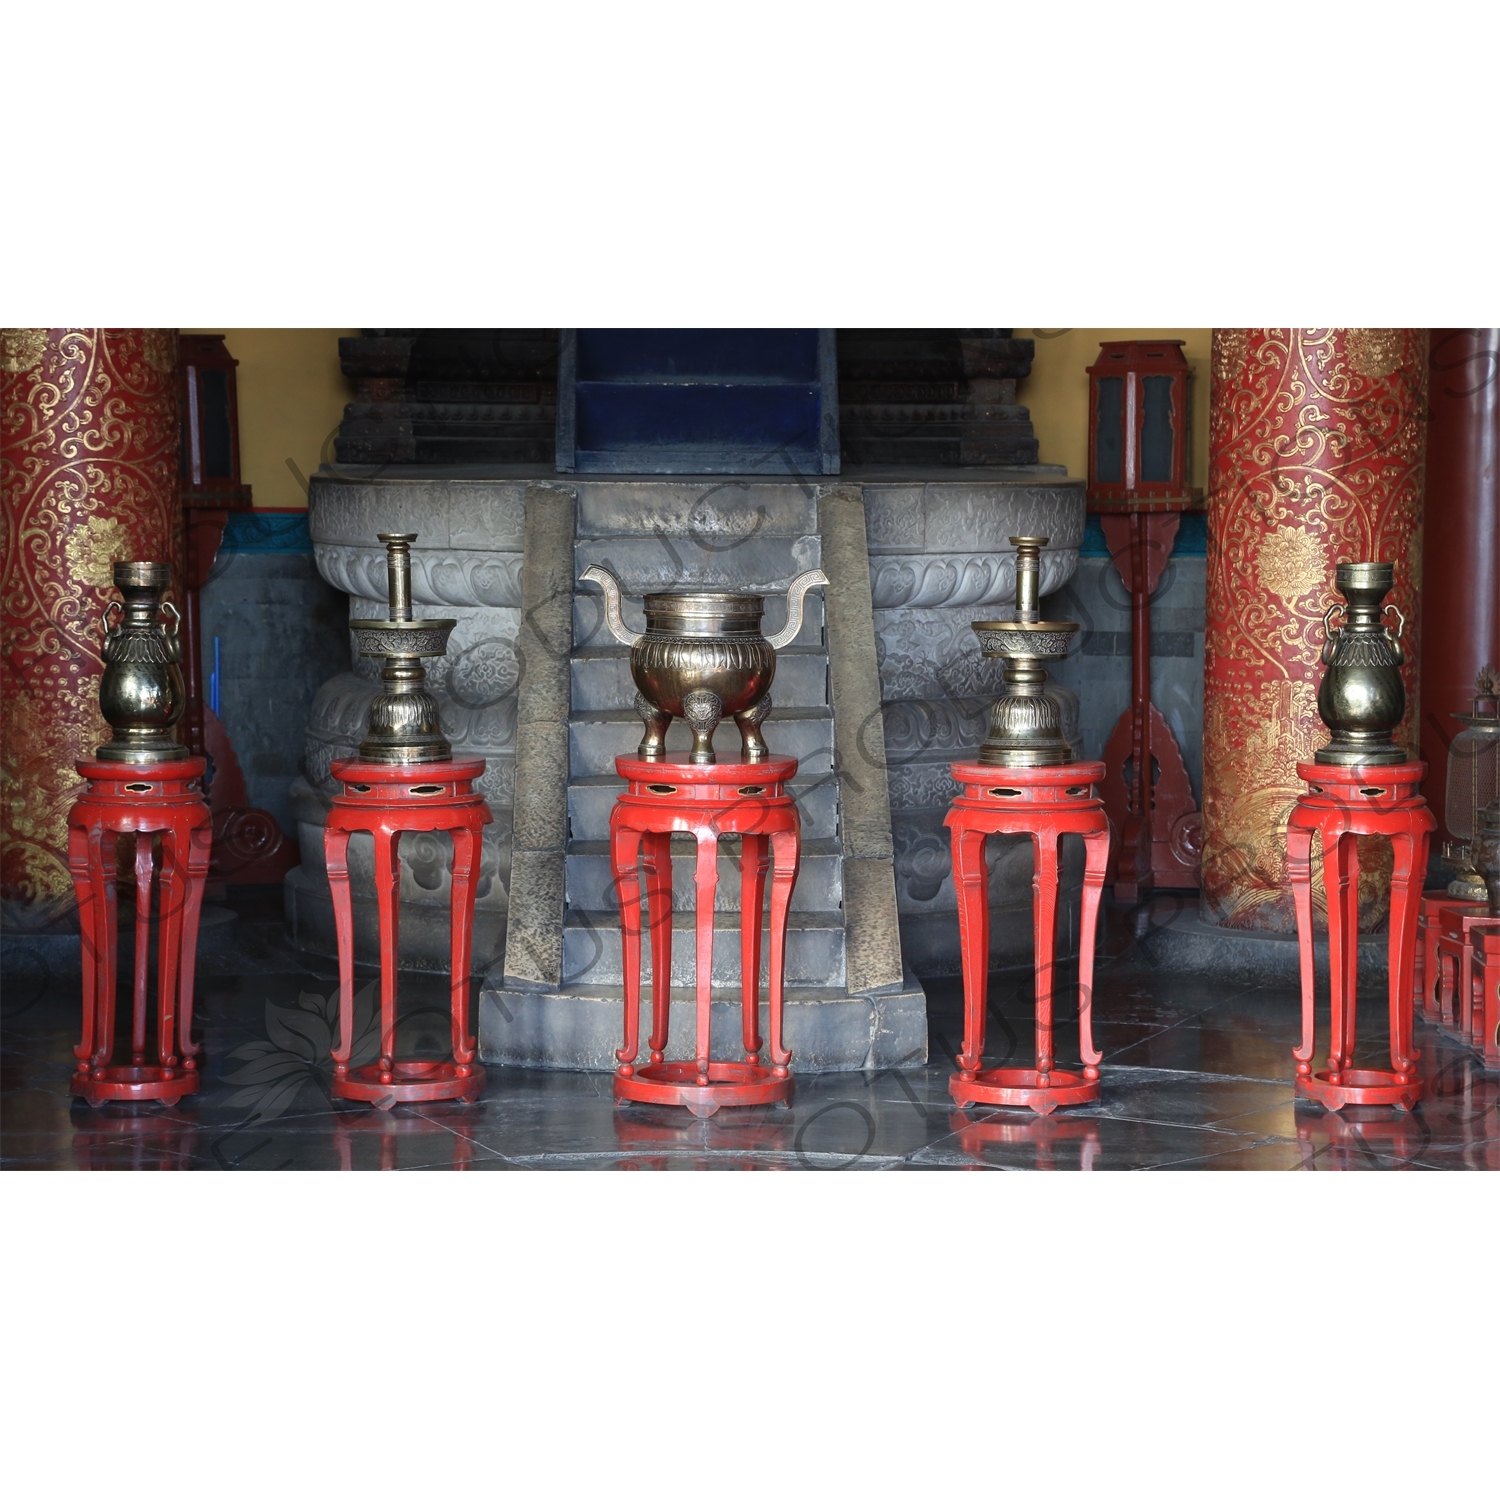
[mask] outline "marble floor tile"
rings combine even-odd
[[[1300,1040],[1300,1005],[1294,988],[1225,983],[1208,976],[1155,973],[1115,925],[1096,974],[1093,1024],[1105,1058],[1099,1102],[1042,1118],[1027,1111],[954,1108],[947,1085],[963,1034],[962,983],[954,977],[928,981],[929,1060],[879,1071],[798,1076],[792,1105],[723,1110],[706,1121],[663,1106],[615,1105],[609,1075],[492,1066],[478,1103],[401,1106],[387,1113],[331,1099],[329,1050],[336,1026],[337,977],[328,961],[300,954],[286,943],[275,904],[255,893],[239,900],[239,920],[204,930],[195,1028],[204,1049],[203,1089],[179,1105],[90,1109],[67,1096],[80,1012],[79,981],[35,964],[7,967],[0,1005],[0,1168],[7,1170],[812,1170],[1192,1170],[1235,1171],[1500,1170],[1500,1075],[1484,1072],[1468,1049],[1431,1027],[1417,1026],[1418,1070],[1428,1092],[1415,1112],[1349,1109],[1336,1115],[1295,1099],[1292,1049]],[[1028,973],[992,975],[988,993],[986,1064],[1026,1066],[1034,1055],[1032,984]],[[448,1043],[446,981],[442,976],[402,975],[400,1051],[439,1057]],[[1076,967],[1061,964],[1057,974],[1056,1045],[1061,1063],[1078,1060]],[[1380,1067],[1388,1050],[1384,996],[1362,999],[1357,1061]],[[356,1060],[373,1053],[378,1001],[372,973],[360,972],[356,1010]],[[1324,1009],[1316,1063],[1327,1057]]]

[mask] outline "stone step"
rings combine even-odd
[[[768,594],[762,632],[773,635],[783,627],[787,615],[783,594],[793,575],[819,566],[817,547],[791,557],[790,539],[776,538],[706,549],[687,537],[609,539],[575,547],[578,573],[599,562],[620,578],[625,597],[621,610],[627,627],[638,632],[646,627],[640,597],[647,592],[702,590]],[[597,646],[616,644],[604,623],[604,595],[590,583],[575,591],[573,628],[575,653]],[[805,594],[802,627],[790,645],[815,651],[824,651],[824,608],[820,588]],[[775,559],[741,556],[752,546],[776,547],[786,554]]]
[[[569,833],[574,842],[603,842],[608,838],[609,817],[623,784],[611,769],[610,774],[584,777],[573,775],[568,791]],[[836,839],[838,830],[837,806],[837,785],[830,773],[825,776],[795,780],[788,784],[801,816],[804,846],[813,841]]]
[[[829,1070],[878,1069],[919,1064],[927,1058],[925,1004],[919,987],[875,996],[849,996],[841,989],[787,986],[783,1016],[784,1042],[791,1051],[793,1072],[800,1075]],[[619,985],[578,984],[559,994],[505,991],[485,986],[477,1016],[483,1061],[557,1068],[559,1053],[566,1054],[569,1068],[613,1072],[623,1033],[623,1002]],[[740,993],[737,986],[713,987],[710,1014],[711,1056],[734,1059],[744,1056]],[[672,987],[667,1059],[682,1060],[693,1055],[696,1025],[696,996],[690,988]],[[651,1009],[649,989],[642,990],[638,1065],[648,1062]],[[761,1061],[767,1060],[768,1005],[762,997],[760,1017]]]
[[[569,907],[592,911],[617,911],[618,899],[607,846],[603,840],[571,843],[566,856],[566,899]],[[791,905],[794,912],[838,910],[842,901],[842,860],[835,840],[804,841]],[[691,912],[696,908],[695,841],[686,835],[673,839],[673,899],[676,910]],[[721,839],[715,905],[720,912],[740,911],[739,839]],[[765,901],[769,901],[770,883],[767,879]]]
[[[636,690],[629,667],[630,649],[626,647],[593,645],[575,654],[572,660],[572,707],[574,712],[623,708],[632,705]],[[825,651],[791,647],[778,654],[776,672],[771,691],[775,705],[782,707],[826,708],[828,701],[828,659]]]
[[[633,712],[591,710],[573,714],[569,726],[570,752],[570,782],[585,776],[613,775],[616,757],[635,754],[641,741],[642,723]],[[773,755],[795,757],[799,763],[799,777],[804,780],[832,772],[833,720],[829,709],[773,709],[761,730]],[[722,757],[738,759],[740,744],[739,730],[732,721],[724,721],[716,731],[715,748]],[[682,720],[673,720],[666,740],[668,753],[691,750],[692,733]]]
[[[793,912],[788,918],[784,974],[787,985],[841,988],[845,982],[844,931],[842,912]],[[563,984],[623,984],[622,942],[617,911],[568,909],[564,921]],[[739,913],[715,912],[713,984],[729,986],[740,982],[741,923]],[[672,983],[691,987],[696,981],[695,913],[673,912]],[[650,981],[649,935],[643,935],[643,991]],[[763,985],[767,978],[768,949],[763,928],[761,963]]]

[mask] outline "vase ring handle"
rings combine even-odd
[[[175,605],[169,600],[163,599],[160,607],[164,611],[170,611],[172,616],[172,623],[170,633],[175,637],[180,633],[181,617]]]
[[[1404,633],[1405,621],[1404,615],[1395,603],[1388,603],[1383,606],[1382,612],[1391,611],[1395,613],[1398,623],[1393,639],[1399,641]]]
[[[120,601],[111,599],[106,605],[103,617],[103,624],[106,637],[112,637],[119,634],[120,626],[118,619],[111,621],[111,611],[118,611],[123,615],[123,607]]]

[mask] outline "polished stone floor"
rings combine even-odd
[[[477,1105],[399,1106],[390,1113],[329,1101],[327,1056],[336,1012],[336,970],[285,945],[276,893],[250,890],[233,898],[234,916],[203,932],[196,1018],[207,1059],[204,1091],[171,1110],[152,1105],[91,1110],[66,1095],[79,1016],[79,981],[48,977],[45,964],[12,965],[5,978],[0,1083],[0,1167],[14,1169],[670,1169],[1355,1170],[1500,1169],[1500,1076],[1480,1069],[1470,1053],[1427,1026],[1417,1028],[1427,1099],[1413,1112],[1348,1109],[1340,1117],[1293,1099],[1291,1050],[1300,1032],[1296,993],[1289,987],[1243,986],[1198,976],[1154,973],[1131,938],[1126,913],[1111,913],[1098,979],[1096,1037],[1105,1053],[1101,1102],[1041,1118],[1023,1110],[954,1110],[945,1087],[961,1032],[958,983],[929,981],[931,1062],[906,1069],[801,1077],[792,1108],[726,1109],[707,1121],[657,1106],[615,1107],[609,1076],[491,1067],[487,1092]],[[988,1065],[1030,1062],[1030,976],[1006,974],[992,979]],[[437,1056],[446,1046],[446,997],[441,979],[403,975],[402,1051]],[[1379,1065],[1386,1045],[1383,996],[1361,1003],[1360,1063]],[[358,1061],[371,1046],[373,983],[360,990]],[[1063,1061],[1078,1042],[1063,1007],[1058,1048]]]

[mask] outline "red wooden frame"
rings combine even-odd
[[[960,761],[950,768],[962,789],[947,814],[959,911],[965,1011],[963,1048],[958,1057],[959,1071],[950,1078],[950,1093],[959,1105],[988,1104],[1023,1106],[1045,1115],[1059,1106],[1093,1102],[1098,1096],[1098,1065],[1102,1058],[1092,1042],[1093,961],[1098,918],[1111,840],[1109,820],[1095,789],[1105,774],[1104,762],[1093,761],[1053,767],[1007,768]],[[1029,833],[1035,846],[1034,903],[1036,1010],[1036,1067],[982,1069],[989,962],[989,872],[984,854],[988,835]],[[1082,900],[1078,985],[1082,1074],[1056,1069],[1053,1042],[1053,995],[1060,836],[1075,833],[1085,840],[1086,866]]]
[[[678,1105],[706,1118],[723,1106],[789,1102],[792,1096],[791,1053],[783,1041],[785,934],[800,858],[800,816],[786,785],[798,770],[795,758],[775,755],[762,762],[695,765],[678,753],[662,761],[617,757],[616,770],[628,782],[611,813],[611,861],[621,912],[625,1028],[614,1084],[616,1101]],[[713,948],[719,838],[727,833],[741,835],[741,976],[743,1061],[712,1060],[710,1053]],[[692,1062],[666,1062],[671,1004],[672,887],[671,834],[690,833],[696,840],[696,1052]],[[649,910],[652,983],[652,1024],[649,1065],[637,1068],[642,960],[640,896],[643,870]],[[760,1062],[759,981],[764,891],[770,877],[768,948],[769,1067]]]
[[[1410,1110],[1423,1097],[1423,1083],[1415,1076],[1419,1053],[1413,1043],[1416,932],[1430,837],[1437,823],[1417,789],[1427,769],[1423,762],[1381,766],[1342,766],[1300,762],[1296,773],[1308,785],[1291,812],[1286,833],[1288,866],[1298,932],[1303,1021],[1302,1040],[1293,1054],[1297,1064],[1296,1093],[1336,1111],[1349,1104],[1389,1105]],[[1358,849],[1353,835],[1383,835],[1391,840],[1394,860],[1390,886],[1389,953],[1390,1070],[1352,1069],[1356,1027]],[[1327,1070],[1314,1072],[1311,1064],[1315,1046],[1314,936],[1312,918],[1311,849],[1313,836],[1321,837],[1328,918],[1331,1039]]]
[[[331,1089],[335,1097],[363,1101],[388,1110],[396,1104],[454,1099],[473,1102],[485,1088],[486,1071],[474,1061],[478,1045],[469,1031],[469,995],[474,903],[483,828],[493,820],[484,798],[471,785],[487,768],[484,759],[473,758],[413,765],[373,764],[350,759],[332,763],[331,774],[344,788],[334,799],[325,828],[325,857],[335,918],[340,978],[340,1039],[333,1051],[335,1074]],[[452,1060],[400,1060],[395,1057],[400,866],[397,849],[402,832],[444,832],[452,836],[450,1001]],[[381,1042],[378,1062],[352,1069],[354,993],[354,942],[352,896],[347,859],[349,836],[357,831],[373,834],[381,974]]]
[[[198,784],[207,766],[199,757],[151,766],[80,760],[75,767],[87,784],[69,813],[69,863],[77,895],[81,936],[83,1024],[70,1091],[95,1107],[107,1102],[156,1101],[171,1104],[199,1089],[198,1047],[191,1039],[196,943],[211,846],[211,816]],[[119,833],[135,834],[135,962],[130,1064],[114,1064],[118,938],[116,845]],[[146,1039],[152,893],[156,875],[152,835],[161,836],[157,979],[157,1044],[155,1061],[148,1060]]]

